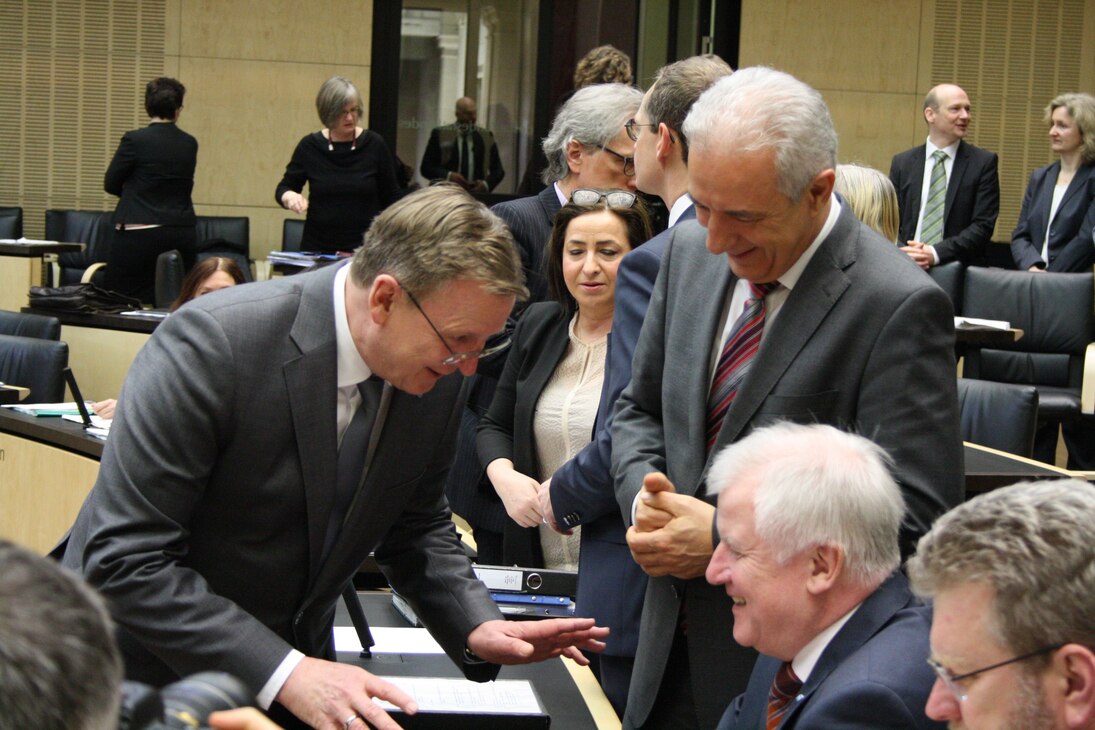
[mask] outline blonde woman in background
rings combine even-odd
[[[900,219],[896,192],[889,177],[877,169],[857,164],[838,164],[836,171],[835,189],[849,205],[858,219],[893,243],[897,243],[899,224]]]

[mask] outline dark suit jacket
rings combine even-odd
[[[1025,270],[1036,264],[1042,264],[1048,271],[1061,272],[1090,271],[1095,262],[1095,243],[1092,239],[1095,216],[1095,164],[1083,165],[1077,170],[1060,203],[1050,230],[1048,253],[1049,261],[1043,261],[1041,253],[1045,240],[1053,194],[1060,169],[1059,161],[1033,171],[1026,190],[1018,223],[1012,235],[1011,251],[1018,269]]]
[[[999,210],[998,158],[996,154],[961,141],[953,163],[945,201],[943,239],[934,246],[941,263],[958,260],[969,265],[983,255],[984,247],[991,239]],[[925,165],[926,145],[922,145],[894,156],[889,174],[898,195],[900,215],[898,241],[901,245],[914,238],[919,219]]]
[[[946,724],[929,720],[923,711],[936,676],[928,665],[931,609],[919,604],[910,592],[907,579],[899,571],[870,595],[826,647],[795,701],[778,727],[782,730],[880,729],[905,730],[941,730]],[[769,690],[782,661],[762,655],[756,663],[747,690],[726,710],[718,730],[754,730],[765,727]]]
[[[605,378],[592,442],[553,474],[551,489],[553,511],[561,525],[570,528],[581,524],[581,561],[576,610],[579,615],[594,617],[598,626],[608,626],[612,631],[604,654],[633,657],[637,648],[641,610],[646,588],[646,574],[633,559],[626,542],[626,527],[630,516],[621,516],[615,494],[611,470],[611,425],[616,401],[630,380],[632,358],[669,235],[668,229],[627,254],[623,259],[617,272],[612,330],[609,336]],[[677,222],[695,219],[695,209],[691,205]]]
[[[570,318],[564,316],[561,305],[554,302],[541,302],[530,305],[517,323],[509,356],[497,385],[491,405],[479,423],[477,444],[483,467],[498,458],[510,459],[518,472],[537,479],[541,470],[536,454],[533,425],[537,401],[568,347]],[[504,563],[529,567],[544,567],[538,528],[523,528],[507,517],[503,532]]]
[[[459,156],[455,146],[458,136],[457,125],[451,124],[432,129],[423,157],[420,170],[423,176],[428,180],[446,179],[449,172],[459,171]],[[489,131],[476,126],[472,133],[472,152],[476,177],[485,181],[489,190],[493,190],[504,177],[505,173],[493,135]],[[489,159],[489,169],[485,164]],[[481,174],[487,169],[487,175]]]
[[[938,515],[959,503],[963,495],[963,467],[954,364],[953,311],[948,297],[906,255],[856,220],[845,205],[834,228],[820,246],[764,336],[754,362],[724,420],[715,448],[744,437],[753,428],[777,420],[826,423],[859,431],[891,453],[908,508],[902,532],[905,553]],[[621,510],[627,514],[647,472],[664,471],[682,495],[703,495],[709,458],[705,448],[706,408],[712,355],[724,305],[736,281],[725,258],[706,251],[706,231],[696,223],[682,223],[673,228],[633,361],[632,378],[617,406],[612,435],[616,491]],[[683,582],[669,578],[649,579],[625,728],[644,723],[658,690],[675,631],[682,597],[687,597],[687,642],[693,668],[693,689],[702,726],[713,727],[732,697],[744,689],[750,669],[747,658],[733,648],[731,604],[725,593],[700,579]]]
[[[121,198],[114,213],[113,222],[118,223],[188,226],[195,224],[196,220],[191,198],[198,146],[196,139],[180,129],[173,123],[153,123],[147,127],[125,133],[104,176],[104,191]]]
[[[490,209],[502,218],[510,229],[518,246],[524,269],[531,302],[547,299],[547,287],[543,269],[543,255],[550,238],[555,215],[561,208],[554,186],[550,185],[535,196],[499,203]]]
[[[332,288],[337,266],[312,273],[229,289],[194,301],[164,321],[138,355],[128,373],[96,483],[77,518],[63,560],[105,595],[119,628],[130,677],[157,685],[210,668],[233,673],[256,694],[293,646],[309,656],[333,658],[332,627],[336,600],[371,550],[394,588],[406,596],[453,660],[481,680],[498,668],[492,665],[464,664],[465,638],[478,623],[502,617],[483,586],[472,575],[441,493],[459,418],[462,384],[458,375],[444,378],[422,398],[394,391],[370,470],[347,512],[347,521],[325,562],[320,559],[336,486],[336,352]]]

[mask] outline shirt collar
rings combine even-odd
[[[335,277],[333,287],[333,305],[335,317],[337,385],[340,388],[355,385],[367,379],[373,374],[358,351],[350,332],[346,308],[345,293],[350,266],[348,262],[341,266]]]
[[[668,221],[668,226],[671,227],[675,225],[683,214],[693,202],[689,194],[686,192],[679,197],[670,207]]]
[[[821,244],[827,237],[834,227],[840,215],[841,206],[837,195],[830,195],[830,209],[825,223],[808,248],[790,268],[777,281],[787,289],[792,290]]]
[[[926,141],[926,160],[931,160],[935,151],[941,149],[947,153],[947,159],[951,161],[955,159],[958,148],[961,140],[958,140],[946,147],[940,148],[933,144],[930,137]]]
[[[792,668],[796,676],[805,684],[827,646],[859,608],[863,604],[858,604],[816,636],[801,649],[792,660]]]
[[[568,201],[568,197],[564,194],[559,185],[558,181],[553,183],[553,187],[561,206],[565,206]]]

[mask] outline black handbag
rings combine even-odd
[[[92,283],[81,283],[57,287],[30,287],[29,302],[31,307],[73,312],[94,313],[115,313],[143,308],[141,301],[116,292],[104,289]]]

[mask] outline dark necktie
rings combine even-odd
[[[471,155],[472,153],[472,146],[470,142],[470,133],[466,132],[460,136],[462,146],[460,158],[460,173],[470,184],[472,181],[471,173],[472,167]]]
[[[340,531],[348,509],[360,482],[366,459],[370,434],[378,411],[384,381],[377,378],[371,378],[358,384],[361,401],[344,434],[339,448],[334,503],[329,518],[323,550],[323,560],[327,557]]]
[[[726,413],[729,409],[759,347],[763,330],[766,311],[764,300],[767,295],[779,286],[778,282],[756,284],[749,282],[752,297],[747,301],[743,311],[735,323],[723,349],[716,367],[707,405],[707,423],[706,438],[708,452],[714,446]]]
[[[795,674],[789,662],[785,662],[780,666],[769,692],[767,711],[766,730],[774,730],[779,726],[802,687],[802,682]]]
[[[934,164],[931,171],[929,182],[929,190],[921,230],[921,242],[932,245],[942,241],[943,225],[947,187],[945,161],[949,155],[943,150],[936,150],[933,154]]]

